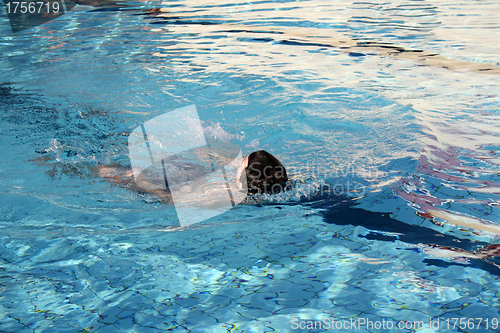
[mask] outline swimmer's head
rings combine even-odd
[[[246,176],[248,191],[249,194],[262,193],[275,194],[281,192],[286,188],[288,179],[285,167],[284,167],[279,160],[269,153],[263,150],[252,153],[244,159],[237,176],[237,184],[241,187],[240,178],[244,168]]]

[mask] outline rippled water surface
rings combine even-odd
[[[395,1],[391,2],[307,1],[184,1],[115,3],[110,0],[103,4],[87,0],[54,21],[13,35],[5,11],[0,17],[0,144],[3,153],[0,162],[0,332],[153,332],[165,330],[203,332],[285,332],[294,329],[293,320],[302,320],[303,331],[319,332],[305,326],[306,320],[364,320],[392,322],[397,332],[412,332],[410,328],[396,329],[397,323],[425,322],[424,331],[454,332],[453,320],[476,318],[462,332],[498,332],[499,244],[500,141],[499,86],[500,5],[481,1]],[[245,154],[262,148],[279,157],[298,186],[289,192],[250,200],[210,220],[181,229],[173,206],[147,194],[134,192],[98,176],[97,165],[129,165],[127,135],[139,125],[165,112],[196,104],[207,140],[236,143]],[[343,330],[355,332],[388,331],[364,326]],[[430,326],[430,320],[440,320],[438,329]]]

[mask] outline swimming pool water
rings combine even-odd
[[[369,320],[375,323],[392,323],[396,332],[498,332],[499,245],[499,134],[498,5],[484,2],[408,1],[381,2],[265,1],[250,2],[216,1],[129,2],[98,7],[78,6],[71,12],[41,26],[12,35],[6,15],[1,15],[0,34],[0,143],[3,153],[0,162],[0,332],[252,332],[325,331],[324,327],[295,329],[292,320]],[[129,165],[127,142],[129,132],[155,116],[195,103],[208,141],[235,142],[245,154],[262,148],[279,157],[298,186],[292,191],[238,206],[205,222],[180,228],[173,205],[162,204],[153,196],[132,192],[96,176],[96,164]],[[380,332],[388,329],[344,326],[342,332]],[[422,328],[396,328],[397,323],[425,322]],[[460,328],[460,320],[475,318],[472,325]]]

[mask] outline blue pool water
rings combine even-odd
[[[307,327],[314,321],[343,323],[342,332],[385,332],[382,323],[396,332],[495,332],[499,330],[500,219],[498,215],[500,186],[499,45],[498,5],[472,1],[403,1],[386,2],[268,1],[204,1],[130,2],[100,6],[76,6],[72,12],[38,27],[13,34],[4,11],[0,17],[0,143],[3,153],[0,162],[0,332],[323,332],[328,326]],[[279,158],[298,185],[287,193],[253,199],[207,221],[180,228],[174,207],[150,195],[136,193],[99,177],[95,171],[97,164],[128,165],[127,133],[154,117],[191,104],[196,105],[208,141],[234,142],[246,154],[263,148]],[[372,327],[360,324],[371,320]]]

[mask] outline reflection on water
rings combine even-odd
[[[16,45],[16,53],[5,52],[5,75],[31,73],[36,89],[47,95],[79,103],[64,116],[71,122],[76,113],[96,128],[94,117],[79,110],[83,106],[94,109],[98,105],[114,115],[115,128],[107,127],[114,137],[154,114],[193,102],[205,109],[215,127],[224,125],[240,144],[249,148],[272,147],[279,141],[286,145],[275,148],[298,179],[310,176],[303,164],[328,171],[318,177],[328,181],[333,173],[356,165],[357,170],[372,168],[377,173],[375,178],[356,172],[357,181],[376,187],[393,184],[402,197],[419,205],[420,214],[464,226],[475,217],[482,224],[495,220],[498,160],[498,74],[497,64],[499,25],[496,19],[499,6],[468,1],[452,7],[442,2],[399,1],[391,3],[363,2],[326,2],[318,1],[237,3],[230,1],[151,2],[150,9],[109,13],[79,12],[67,15],[53,24],[63,30],[54,31],[49,23],[32,31],[37,40],[37,47],[49,51],[32,58],[32,67],[15,66],[36,47],[22,45],[33,37],[26,33],[4,38],[6,50]],[[418,157],[416,179],[406,176],[407,170],[386,171],[392,160]],[[123,159],[126,146],[113,143],[115,159]],[[70,79],[77,72],[80,79],[76,91]],[[124,21],[120,29],[109,25],[113,20]],[[60,32],[69,27],[79,27],[67,36]],[[126,118],[116,119],[118,113],[127,114]]]
[[[125,160],[126,151],[120,136],[139,122],[165,111],[194,102],[206,112],[206,119],[216,126],[225,125],[227,133],[249,148],[274,148],[298,179],[310,176],[302,164],[329,171],[317,176],[322,180],[339,179],[331,174],[357,165],[356,180],[376,188],[395,183],[395,191],[418,207],[420,214],[463,226],[479,227],[471,222],[474,218],[481,224],[495,221],[498,160],[498,74],[497,64],[499,25],[496,19],[498,5],[465,2],[453,7],[439,1],[426,2],[402,1],[391,3],[361,2],[326,2],[318,1],[237,3],[230,1],[152,2],[146,10],[102,12],[76,12],[14,38],[5,36],[5,77],[19,77],[23,84],[47,95],[76,103],[60,119],[78,125],[88,135],[91,128],[102,132],[111,145],[105,148],[92,143],[92,152],[104,149],[107,161]],[[417,170],[394,168],[394,160],[419,159]],[[79,158],[99,160],[99,156],[78,145],[73,151],[78,157],[80,148],[87,151]],[[109,117],[108,111],[115,126],[111,127],[94,119]],[[97,105],[107,111],[93,115],[80,109],[95,109]],[[375,170],[377,178],[361,172],[362,168]],[[30,66],[21,67],[16,64],[31,57]],[[34,48],[47,50],[42,54],[33,55]],[[70,142],[72,133],[68,131],[62,138]],[[79,78],[77,88],[72,83],[76,72]],[[43,150],[49,143],[38,142],[39,148]],[[64,29],[70,29],[71,34],[63,35]],[[459,36],[455,29],[467,31]],[[112,21],[124,23],[113,27]],[[25,80],[27,73],[35,80]]]
[[[248,324],[247,318],[260,318],[254,329],[286,331],[290,315],[335,313],[345,319],[365,315],[406,319],[407,314],[435,317],[452,308],[457,318],[465,306],[493,317],[498,301],[492,275],[498,274],[498,251],[499,133],[499,5],[482,2],[409,1],[380,2],[274,1],[240,2],[216,1],[127,2],[128,8],[113,5],[113,10],[78,11],[13,37],[4,18],[0,30],[2,118],[0,144],[7,158],[1,162],[0,184],[6,193],[0,207],[5,241],[0,249],[9,276],[8,297],[22,296],[15,311],[8,310],[12,331],[22,322],[50,323],[41,315],[69,302],[80,321],[70,325],[97,329],[111,323],[127,330],[161,324],[165,330],[182,327],[222,330],[221,323]],[[246,152],[264,148],[277,156],[303,186],[281,198],[287,205],[241,205],[216,223],[178,229],[173,207],[112,185],[96,177],[91,168],[97,163],[127,165],[127,133],[148,119],[192,103],[197,105],[207,139],[234,142]],[[361,184],[367,192],[342,206],[319,200],[298,205],[292,200],[325,183],[332,185]],[[27,274],[44,288],[25,284]],[[74,297],[68,298],[64,288],[74,288]],[[68,315],[56,323],[67,326]],[[193,308],[202,315],[189,316]]]

